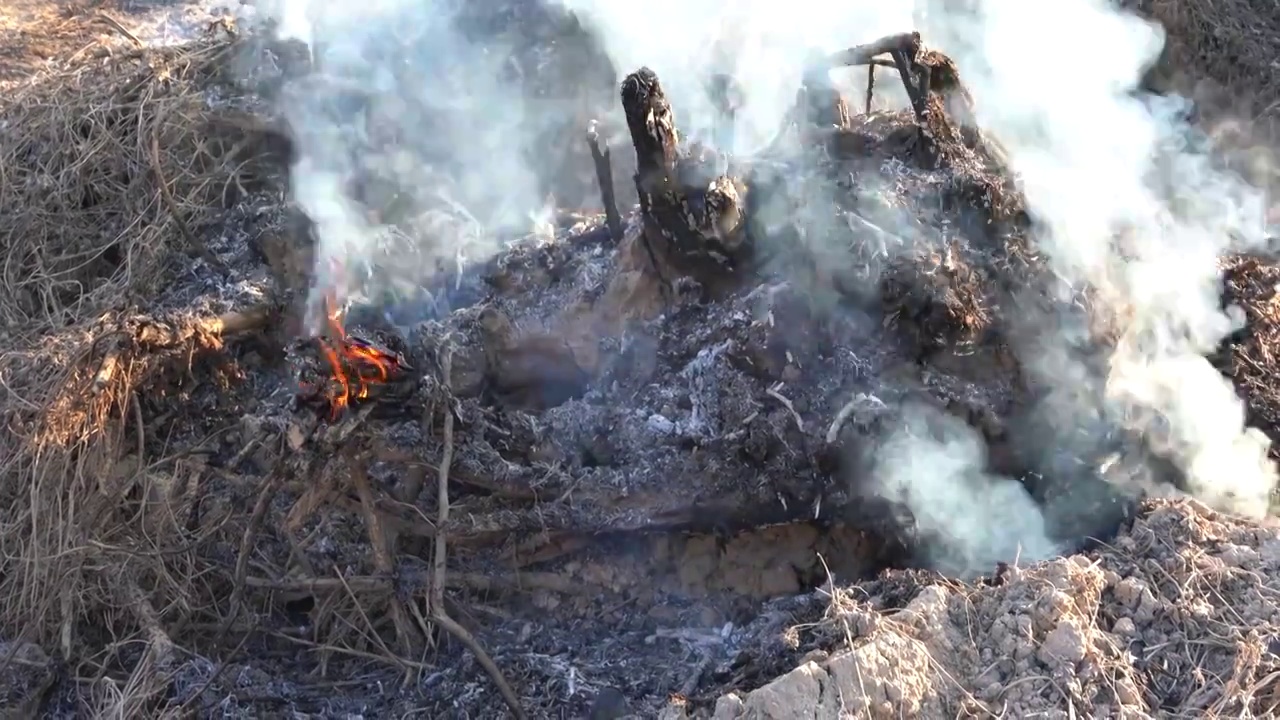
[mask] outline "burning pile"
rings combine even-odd
[[[326,333],[314,339],[314,346],[326,363],[323,368],[312,368],[311,373],[329,374],[318,382],[303,380],[299,400],[327,408],[329,420],[336,421],[355,404],[380,394],[380,387],[403,381],[412,368],[401,354],[373,341],[347,332],[343,325],[344,315],[331,294],[325,298]]]
[[[297,310],[297,269],[311,252],[261,196],[244,197],[227,232],[189,263],[202,291],[174,284],[153,303],[157,317],[75,327],[85,358],[51,396],[6,410],[16,460],[6,466],[7,543],[31,555],[0,571],[8,637],[32,638],[8,649],[33,676],[0,692],[56,713],[154,715],[170,712],[453,714],[553,717],[613,696],[636,712],[709,713],[723,691],[757,689],[800,663],[781,683],[719,705],[767,707],[790,682],[832,689],[854,670],[893,667],[905,681],[870,675],[881,690],[937,714],[996,713],[1015,691],[1031,711],[1120,703],[1127,707],[1267,712],[1274,670],[1258,653],[1272,633],[1260,602],[1252,635],[1190,600],[1162,615],[1150,588],[1213,577],[1241,584],[1248,574],[1274,571],[1274,538],[1255,526],[1205,527],[1222,519],[1192,506],[1146,505],[1139,512],[1118,481],[1151,469],[1150,454],[1126,437],[1069,449],[1071,467],[1034,443],[1035,395],[1013,350],[1030,297],[1087,305],[1057,285],[1027,238],[1029,222],[997,148],[975,128],[955,64],[908,33],[850,49],[813,66],[778,144],[725,170],[716,154],[687,147],[657,73],[638,69],[619,88],[637,165],[638,213],[616,207],[608,148],[590,137],[605,212],[590,225],[518,242],[485,262],[465,263],[426,284],[441,304],[400,328],[326,298],[324,333],[287,348],[275,305]],[[1159,663],[1112,654],[1113,637],[1214,646],[1209,669],[1250,690],[1244,702],[1161,686]],[[899,71],[912,105],[906,110],[852,112],[825,72],[850,63]],[[973,649],[961,625],[974,587],[905,565],[994,575],[979,615],[991,642]],[[1076,549],[1081,539],[1120,531],[1121,554],[1055,561],[1029,574],[1003,562]],[[136,297],[151,298],[157,264],[141,277],[103,253],[99,288],[137,281]],[[164,179],[144,160],[128,168],[181,228],[182,201],[164,204]],[[60,289],[34,284],[0,302],[0,311],[33,314]],[[1178,546],[1156,564],[1179,567],[1175,580],[1126,559],[1165,537]],[[345,695],[296,679],[328,673],[366,684]],[[94,128],[129,133],[158,122],[140,100],[133,120]],[[187,195],[244,180],[231,169],[226,179],[181,185]],[[1097,667],[1128,672],[1102,695]],[[262,256],[274,271],[265,292],[235,292],[263,279]],[[51,656],[96,663],[61,674]],[[48,167],[81,167],[65,147]],[[132,632],[145,639],[137,651],[116,640]],[[102,386],[84,409],[80,388]],[[114,145],[151,149],[132,135]],[[104,311],[95,295],[74,306]],[[1194,549],[1218,541],[1209,558]]]

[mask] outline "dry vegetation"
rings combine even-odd
[[[207,469],[198,461],[214,439],[190,440],[173,449],[163,404],[187,403],[197,382],[235,396],[210,308],[155,307],[155,300],[178,283],[196,281],[223,265],[205,242],[232,208],[271,191],[281,161],[255,129],[229,69],[247,51],[227,36],[166,49],[141,49],[94,14],[67,16],[35,1],[13,5],[29,15],[0,15],[0,84],[12,85],[0,103],[0,676],[9,668],[32,670],[31,679],[0,682],[0,702],[29,717],[59,681],[78,695],[74,710],[104,718],[196,711],[223,665],[177,702],[167,694],[172,677],[192,657],[171,638],[199,637],[205,649],[251,638],[236,626],[249,543],[267,511],[256,486],[236,486],[194,531],[182,525]],[[1272,662],[1280,642],[1280,603],[1270,578],[1280,572],[1274,528],[1245,524],[1189,503],[1155,503],[1113,546],[1031,569],[1010,569],[988,587],[908,574],[895,579],[894,599],[845,586],[820,596],[823,614],[778,634],[789,662],[800,668],[755,691],[721,699],[715,717],[793,717],[810,709],[898,718],[994,714],[991,708],[1104,717],[1272,715],[1280,702],[1280,668]],[[1171,27],[1173,67],[1199,67],[1228,89],[1248,88],[1251,116],[1262,127],[1280,122],[1280,74],[1271,40],[1280,36],[1276,19],[1248,1],[1202,5],[1153,1],[1148,9]],[[1229,264],[1229,296],[1244,307],[1251,323],[1224,356],[1225,367],[1249,398],[1252,419],[1273,434],[1280,421],[1280,315],[1274,297],[1279,269],[1255,258]],[[380,661],[389,651],[342,575],[324,578],[330,588],[347,595],[323,611],[349,625],[326,651]],[[199,566],[189,551],[229,539],[241,556]],[[263,614],[282,610],[295,586],[254,587]],[[433,525],[401,513],[403,534],[434,532]],[[329,484],[330,470],[307,467],[299,483]],[[298,504],[317,504],[334,493],[308,492]],[[457,581],[497,587],[501,577]],[[430,667],[423,663],[395,667],[407,675]],[[355,517],[368,504],[358,501],[342,513]],[[666,711],[674,718],[686,712],[684,701]],[[423,628],[424,618],[395,619]]]
[[[4,72],[13,82],[0,106],[0,122],[5,128],[0,148],[0,212],[5,219],[0,238],[0,324],[3,433],[0,437],[0,503],[4,508],[0,545],[7,549],[0,585],[3,636],[11,639],[0,664],[22,663],[24,641],[71,658],[83,650],[81,632],[113,626],[119,616],[152,639],[135,680],[115,690],[94,689],[99,714],[132,717],[146,698],[147,664],[169,661],[172,651],[137,577],[151,567],[145,554],[127,548],[153,548],[163,542],[149,522],[121,512],[120,500],[148,485],[149,471],[135,460],[149,439],[141,423],[140,398],[157,397],[184,384],[205,352],[219,349],[217,333],[197,322],[178,319],[171,326],[137,319],[139,309],[154,309],[155,298],[195,263],[218,264],[200,239],[247,195],[261,191],[274,159],[262,137],[225,124],[248,109],[224,99],[234,87],[226,73],[242,48],[225,35],[173,48],[141,49],[104,15],[55,15],[42,2],[6,7],[2,23],[25,44],[7,45]],[[130,464],[121,460],[132,449],[139,450]],[[164,570],[145,582],[165,582]]]

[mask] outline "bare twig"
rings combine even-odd
[[[865,99],[865,113],[870,115],[872,108],[875,83],[875,70],[876,66],[874,63],[867,66],[867,79]]]
[[[283,469],[277,464],[263,484],[242,537],[234,575],[232,594],[230,601],[230,610],[224,622],[223,630],[218,634],[221,639],[238,618],[242,605],[248,564],[257,530],[263,521],[270,503],[283,480],[284,474]]]
[[[195,236],[186,223],[181,214],[170,189],[163,168],[160,152],[158,130],[152,132],[150,147],[150,158],[153,172],[163,201],[167,209],[174,220],[189,249],[200,256],[214,268],[218,270],[226,270],[225,265],[213,255],[204,242]]]
[[[826,442],[833,445],[839,437],[839,433],[843,426],[858,409],[882,409],[886,408],[885,404],[875,396],[862,393],[858,393],[838,411],[826,434]]]
[[[803,420],[799,413],[790,399],[781,394],[781,390],[784,384],[778,383],[766,389],[766,394],[775,399],[785,407],[792,415],[800,432],[804,434],[804,425]]]
[[[145,47],[144,43],[135,35],[115,19],[103,13],[96,13],[93,18],[110,26],[115,30],[126,38],[136,47],[141,49]]]
[[[450,617],[445,608],[444,599],[447,565],[446,529],[449,519],[449,503],[448,482],[454,447],[454,419],[452,404],[446,399],[444,408],[443,435],[443,448],[438,475],[438,512],[433,564],[433,576],[430,594],[430,607],[432,619],[470,650],[495,684],[515,718],[522,720],[526,718],[518,697],[496,664],[470,632]],[[441,365],[442,383],[447,396],[451,394],[452,350],[446,346]]]
[[[118,700],[119,705],[112,714],[123,717],[142,712],[144,703],[162,690],[166,674],[172,670],[176,646],[161,625],[160,616],[147,596],[132,576],[114,579],[118,586],[122,602],[133,615],[146,638],[147,648],[142,660],[136,665],[128,680],[128,687]]]

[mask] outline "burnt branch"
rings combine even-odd
[[[621,87],[621,99],[637,160],[636,182],[644,225],[643,243],[669,297],[673,297],[667,267],[672,268],[674,276],[689,275],[711,288],[739,269],[748,252],[742,227],[745,186],[717,172],[715,153],[708,152],[681,154],[673,112],[655,73],[646,67],[627,76]]]
[[[889,64],[877,56],[888,54],[901,77],[917,117],[923,119],[926,111],[929,86],[929,74],[927,68],[919,63],[918,59],[922,49],[922,43],[919,33],[913,32],[887,36],[867,44],[855,46],[828,56],[820,66],[824,69],[834,67],[869,66],[868,95],[867,108],[869,112],[874,70],[875,65],[885,66]]]
[[[462,643],[475,657],[495,685],[516,720],[527,718],[518,697],[497,665],[472,634],[450,616],[445,607],[444,596],[447,574],[447,534],[450,509],[449,478],[454,449],[454,410],[451,402],[452,348],[446,347],[441,362],[441,383],[445,392],[442,455],[438,466],[437,489],[437,518],[432,565],[432,578],[429,597],[429,608],[432,620],[439,626]]]
[[[623,227],[617,203],[612,171],[611,152],[607,146],[601,147],[596,122],[592,121],[588,128],[586,137],[593,160],[602,202],[606,216],[606,221],[611,237],[615,243],[620,242],[623,236]]]
[[[642,194],[656,191],[674,175],[678,158],[678,136],[671,107],[655,73],[646,66],[627,76],[621,87],[621,99],[637,160],[637,185]]]
[[[914,60],[923,45],[918,31],[887,36],[866,44],[851,47],[845,50],[839,51],[829,57],[830,65],[837,67],[848,67],[873,64],[877,62],[876,56],[887,54],[896,51],[906,53],[909,59]]]

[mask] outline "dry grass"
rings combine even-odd
[[[1272,4],[1240,0],[1216,0],[1212,3],[1192,0],[1123,0],[1123,4],[1161,23],[1168,33],[1165,52],[1156,72],[1176,90],[1199,100],[1204,120],[1230,134],[1224,141],[1231,145],[1264,147],[1274,152],[1280,148],[1280,64],[1276,60],[1276,43],[1280,36],[1280,15]]]
[[[172,49],[138,51],[94,62],[23,87],[0,108],[0,122],[7,128],[0,149],[3,183],[0,187],[0,214],[6,219],[0,249],[5,259],[0,272],[0,320],[6,327],[35,332],[66,326],[150,294],[158,286],[160,263],[184,235],[235,200],[237,171],[226,164],[242,154],[211,133],[209,104],[202,92],[212,84],[233,45],[217,42]],[[160,191],[163,182],[178,206],[170,208]]]
[[[1224,261],[1224,299],[1226,303],[1238,306],[1245,312],[1247,324],[1217,360],[1221,370],[1233,380],[1237,388],[1246,398],[1250,424],[1266,429],[1275,438],[1275,428],[1280,428],[1280,387],[1276,383],[1277,368],[1280,364],[1280,299],[1277,295],[1277,288],[1280,284],[1280,266],[1252,257],[1235,257]]]
[[[180,485],[182,459],[169,457],[144,466],[142,458],[164,454],[148,448],[138,398],[184,381],[193,361],[219,345],[216,337],[192,323],[159,324],[139,319],[132,311],[155,300],[182,254],[206,254],[198,234],[253,185],[257,150],[251,137],[230,137],[215,117],[233,109],[212,107],[206,96],[239,46],[222,37],[178,47],[129,51],[35,77],[0,104],[0,283],[0,388],[3,392],[0,459],[0,633],[51,648],[72,659],[86,646],[80,635],[95,628],[139,629],[148,649],[128,680],[94,684],[95,716],[137,716],[157,689],[154,681],[174,658],[145,590],[167,586],[166,598],[182,604],[194,591],[190,577],[176,578],[186,558],[174,552],[184,535],[160,509],[191,500]],[[112,658],[95,656],[84,661],[104,669]]]

